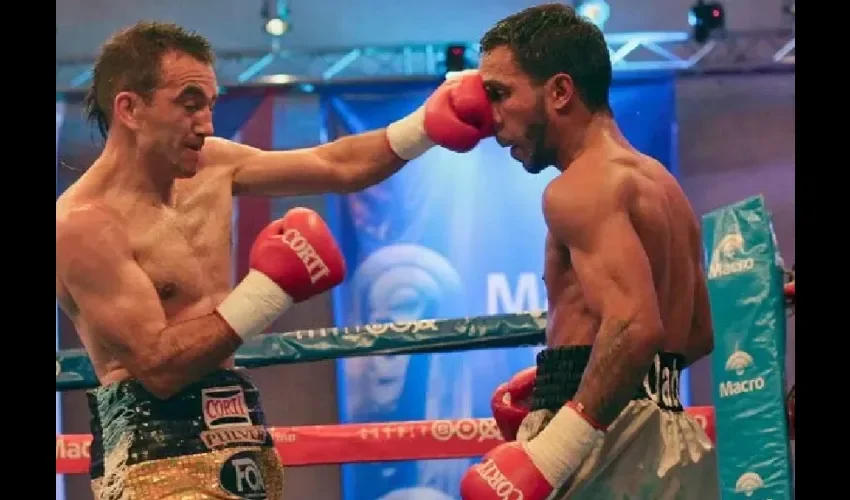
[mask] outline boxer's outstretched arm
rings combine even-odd
[[[102,345],[150,392],[158,398],[167,398],[219,367],[241,344],[240,339],[220,316],[214,313],[169,326],[154,286],[146,274],[134,260],[126,233],[111,214],[94,208],[81,210],[57,222],[56,233],[57,243],[56,262],[57,276],[69,291],[77,308],[75,323],[83,325],[94,340]]]
[[[204,150],[210,148],[210,153],[216,156],[216,161],[234,165],[233,182],[233,192],[237,195],[283,196],[328,193],[345,193],[359,191],[382,181],[400,170],[407,163],[393,152],[389,145],[385,131],[379,130],[342,138],[318,147],[285,151],[266,151],[222,139],[210,139]]]
[[[661,343],[663,329],[648,258],[631,222],[628,211],[632,187],[627,179],[602,186],[582,186],[581,190],[565,193],[549,186],[544,195],[544,213],[550,232],[569,248],[573,265],[589,305],[601,313],[601,321],[588,364],[574,400],[583,406],[587,416],[602,426],[608,426],[628,404],[646,374]],[[559,177],[552,184],[565,180]]]

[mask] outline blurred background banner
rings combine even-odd
[[[541,211],[541,192],[557,172],[552,169],[540,175],[530,175],[490,138],[468,154],[456,154],[436,147],[384,182],[355,194],[327,197],[327,218],[343,249],[350,270],[346,281],[332,292],[336,327],[365,323],[497,314],[546,309],[546,293],[541,279],[546,230]],[[426,355],[382,356],[337,361],[340,423],[490,417],[489,399],[496,386],[532,363],[538,348],[512,348]],[[676,132],[675,83],[672,75],[656,74],[617,80],[610,96],[614,113],[627,138],[639,149],[661,161],[674,173]],[[342,465],[342,491],[344,500],[436,499],[457,498],[460,477],[473,460],[432,461]],[[326,140],[383,127],[416,109],[437,84],[428,85],[395,85],[390,88],[358,87],[323,93],[321,102]],[[682,384],[684,401],[688,400],[686,380]]]

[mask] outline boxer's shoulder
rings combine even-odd
[[[78,237],[91,236],[94,231],[101,233],[105,231],[112,232],[116,231],[123,232],[125,228],[125,217],[119,210],[105,202],[96,200],[74,201],[69,200],[67,203],[57,204],[56,215],[56,222],[57,240],[60,236],[69,237]]]
[[[57,266],[61,266],[63,262],[70,264],[85,259],[93,252],[101,253],[105,248],[114,249],[129,248],[129,241],[125,219],[119,211],[101,202],[90,202],[65,206],[60,209],[57,205],[56,226]]]
[[[219,173],[224,173],[233,172],[249,158],[263,152],[260,149],[223,138],[219,137],[210,137],[205,140],[204,145],[201,151],[201,159],[202,167],[208,171],[212,170]]]
[[[543,196],[543,212],[547,220],[558,221],[567,226],[576,226],[580,227],[595,223],[594,218],[606,217],[615,212],[627,210],[634,190],[635,182],[631,175],[622,169],[612,168],[610,164],[590,165],[586,163],[578,163],[567,169],[546,186]]]

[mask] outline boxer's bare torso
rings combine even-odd
[[[629,205],[629,216],[649,259],[664,330],[662,351],[684,354],[689,363],[711,352],[712,336],[704,277],[701,268],[702,246],[698,222],[684,193],[671,174],[655,160],[639,153],[623,143],[609,139],[608,144],[588,149],[547,187],[548,195],[578,200],[590,196],[605,196],[603,185],[612,182],[627,184],[634,194]],[[545,242],[544,278],[549,300],[547,346],[592,345],[600,326],[600,297],[587,295],[571,263],[569,242],[559,241],[550,232]],[[618,234],[606,234],[605,245],[619,246]],[[571,218],[576,214],[563,213],[562,217]]]
[[[70,217],[88,217],[87,212],[97,212],[97,220],[109,219],[113,229],[126,236],[135,261],[145,274],[138,279],[147,279],[155,289],[169,325],[211,313],[230,291],[232,267],[232,209],[233,195],[232,168],[215,164],[212,151],[205,148],[198,173],[193,178],[175,180],[171,204],[157,206],[137,196],[132,186],[120,177],[121,170],[96,164],[58,198],[56,207],[57,227]],[[105,336],[90,326],[57,276],[56,291],[60,306],[73,322],[88,353],[101,384],[105,385],[130,378],[130,373],[110,354],[121,347],[106,344]],[[96,241],[106,228],[92,225],[88,238]],[[224,366],[233,365],[231,357]]]

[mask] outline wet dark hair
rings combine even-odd
[[[103,45],[94,65],[91,87],[84,101],[85,110],[88,120],[96,123],[102,135],[106,137],[109,129],[113,102],[116,95],[124,91],[133,91],[148,101],[161,81],[161,58],[168,52],[175,51],[187,54],[204,63],[213,64],[215,58],[209,41],[202,36],[171,23],[143,21],[120,31],[111,36]]]
[[[572,77],[577,92],[587,108],[592,112],[604,111],[610,113],[609,94],[612,78],[612,70],[608,48],[601,30],[588,20],[578,15],[572,7],[554,3],[531,7],[505,18],[484,34],[480,42],[481,53],[485,53],[502,46],[510,48],[519,66],[537,85],[559,73],[566,73]]]

